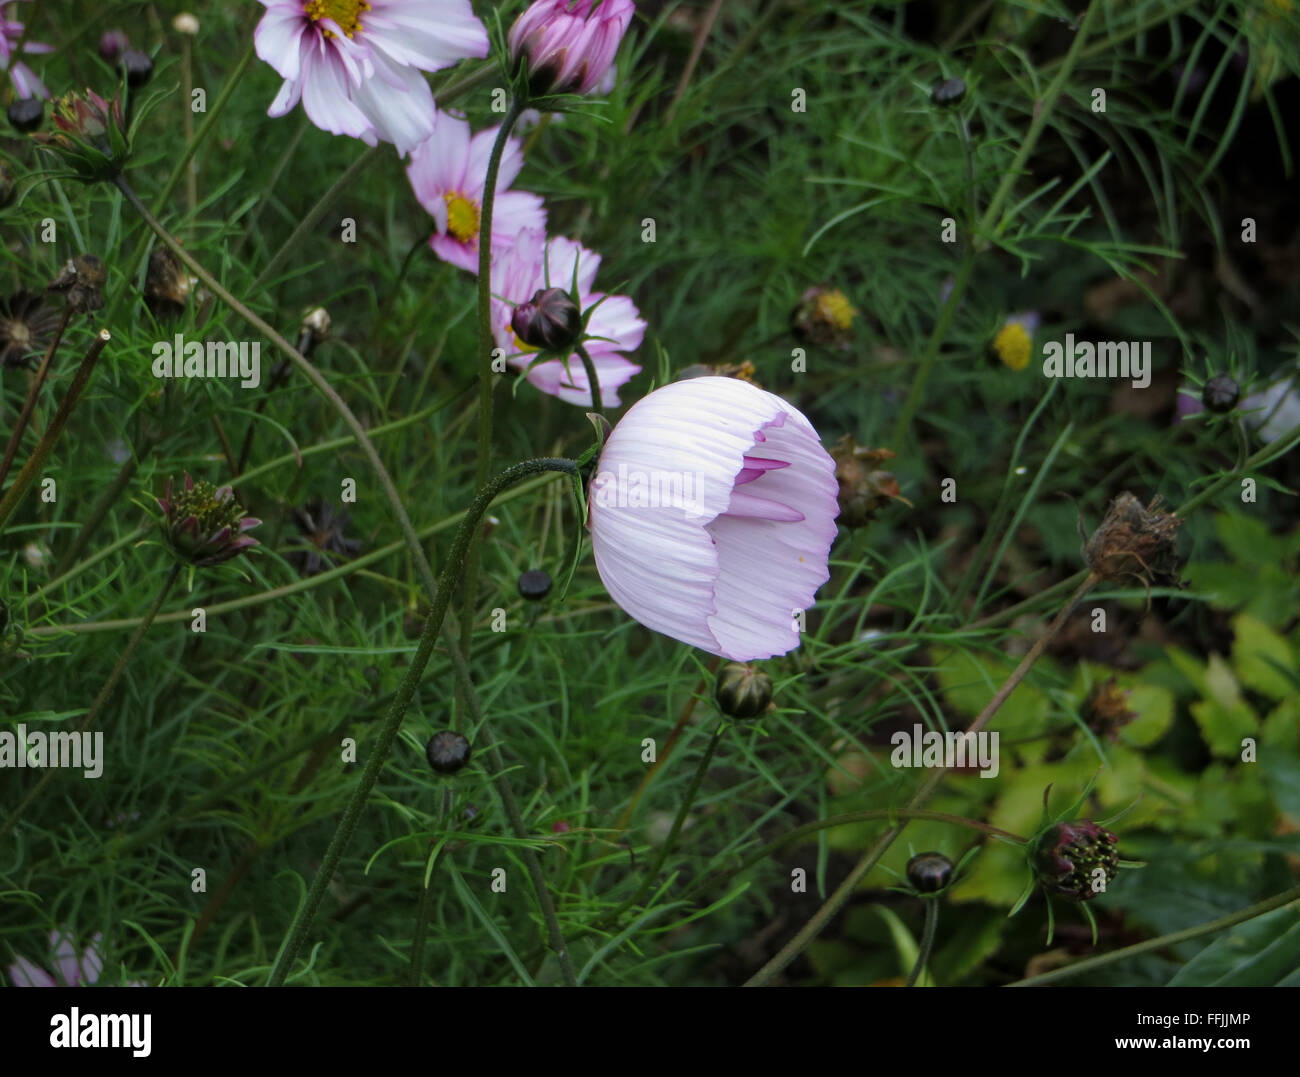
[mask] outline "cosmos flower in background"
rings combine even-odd
[[[1287,436],[1300,425],[1300,374],[1291,374],[1272,384],[1260,392],[1251,395],[1241,402],[1240,408],[1246,412],[1246,421],[1255,428],[1256,436],[1265,443],[1271,443]]]
[[[258,0],[267,9],[255,32],[256,53],[286,80],[267,113],[275,118],[287,114],[301,101],[312,123],[324,130],[361,139],[373,147],[380,140],[393,143],[402,156],[432,136],[436,104],[422,72],[438,71],[466,58],[484,58],[490,47],[485,29],[473,13],[468,0]]]
[[[34,97],[48,99],[51,95],[38,76],[23,62],[17,58],[25,24],[7,16],[19,13],[14,4],[25,0],[12,0],[11,3],[0,4],[0,70],[6,71],[17,96],[22,99]],[[52,46],[36,42],[28,41],[21,45],[21,53],[32,55],[52,52]]]
[[[537,0],[515,22],[508,34],[508,44],[513,63],[526,66],[530,91],[537,95],[570,93],[589,94],[600,88],[610,69],[634,12],[633,0],[599,0],[597,7],[591,0]]]
[[[1009,316],[991,344],[995,353],[1004,364],[1013,370],[1020,371],[1028,366],[1032,353],[1033,336],[1039,325],[1041,320],[1037,312],[1030,311]]]
[[[809,421],[788,402],[741,379],[702,376],[668,384],[638,401],[609,434],[589,487],[589,525],[597,570],[610,595],[628,614],[646,627],[730,660],[745,662],[787,653],[800,644],[795,615],[810,606],[819,587],[829,578],[828,562],[838,511],[835,465]]]
[[[605,407],[618,405],[618,389],[642,369],[622,354],[638,348],[647,326],[630,297],[594,292],[594,283],[602,257],[565,237],[547,237],[537,230],[522,233],[507,255],[492,262],[492,325],[497,344],[506,351],[509,364],[524,372],[526,379],[539,390],[576,405],[591,407],[593,399],[581,359],[574,353],[566,364],[562,359],[547,360],[528,368],[537,349],[521,342],[511,328],[514,306],[531,301],[538,291],[552,286],[569,290],[572,286],[576,263],[579,306],[585,312],[598,303],[585,326],[589,338],[584,345],[593,362]]]
[[[413,150],[407,174],[418,201],[433,216],[437,230],[429,243],[437,257],[475,274],[478,270],[480,219],[489,156],[500,127],[481,131],[472,137],[468,121],[441,111],[434,118],[432,136]],[[519,139],[510,138],[504,147],[498,173],[493,209],[492,254],[503,255],[522,231],[546,229],[546,213],[542,199],[531,192],[507,190],[523,167],[522,145]]]
[[[78,959],[70,933],[65,929],[50,932],[50,951],[55,963],[53,973],[21,957],[7,968],[8,981],[12,987],[61,987],[89,986],[96,984],[103,970],[104,961],[100,947],[102,936],[97,933]],[[123,986],[141,987],[146,985],[139,981],[127,983]]]

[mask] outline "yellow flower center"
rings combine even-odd
[[[304,13],[314,22],[324,18],[330,19],[342,29],[348,38],[352,38],[361,28],[361,12],[371,10],[371,5],[364,0],[306,0],[303,6]],[[333,32],[327,29],[323,31],[326,37],[333,37]]]
[[[463,195],[455,192],[450,192],[444,195],[448,212],[448,230],[458,241],[469,242],[478,236],[480,222],[480,211],[477,204]]]
[[[851,327],[853,319],[857,312],[852,306],[842,291],[836,290],[824,292],[818,299],[818,311],[823,320],[829,322],[841,331],[846,331]]]
[[[1019,322],[1008,322],[997,334],[993,342],[993,346],[1000,359],[1010,368],[1017,371],[1025,369],[1029,363],[1031,348],[1031,336]]]
[[[512,330],[512,338],[516,348],[519,352],[528,353],[535,353],[540,351],[541,349],[523,342],[516,333]]]

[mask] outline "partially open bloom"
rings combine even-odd
[[[592,406],[592,397],[582,361],[575,353],[566,361],[554,358],[529,367],[536,349],[516,337],[512,325],[514,307],[532,300],[538,291],[551,286],[571,290],[576,266],[580,309],[588,313],[585,347],[594,365],[604,406],[618,404],[617,390],[642,368],[622,355],[639,347],[647,327],[630,298],[620,295],[607,296],[593,290],[601,257],[565,236],[546,239],[543,233],[532,231],[521,234],[512,250],[492,263],[492,321],[495,338],[511,365],[525,372],[526,379],[541,391],[577,405]]]
[[[470,126],[466,120],[441,112],[434,117],[432,135],[413,150],[407,174],[418,201],[433,216],[437,230],[429,242],[436,256],[474,274],[478,272],[480,221],[489,155],[500,128],[487,129],[471,137]],[[504,147],[498,173],[493,209],[492,248],[494,254],[504,254],[523,230],[545,230],[546,214],[542,199],[535,194],[507,189],[524,166],[520,140],[510,137]]]
[[[668,384],[638,401],[609,434],[588,491],[589,524],[596,565],[609,594],[629,615],[648,628],[734,661],[746,662],[786,653],[799,644],[799,616],[828,577],[828,554],[836,534],[837,490],[834,464],[808,420],[789,403],[742,380],[703,376]]]
[[[24,31],[24,24],[6,16],[16,13],[9,4],[0,5],[0,69],[7,72],[14,90],[19,98],[38,97],[48,99],[51,95],[39,78],[27,65],[17,58]],[[21,44],[21,53],[32,55],[52,52],[51,45],[28,41]]]
[[[195,483],[187,473],[183,491],[173,496],[172,481],[169,477],[163,499],[156,499],[164,514],[164,531],[169,545],[178,556],[196,566],[210,566],[229,560],[252,546],[259,545],[258,540],[244,533],[261,524],[259,519],[244,516],[244,509],[234,500],[232,488],[228,485],[218,488],[206,480]]]
[[[301,100],[310,120],[323,130],[358,138],[373,146],[380,140],[393,143],[403,156],[432,135],[436,105],[422,71],[437,71],[468,57],[485,58],[489,45],[485,29],[473,13],[470,0],[258,0],[267,9],[254,34],[257,54],[285,79],[268,112],[274,118],[290,112]]]
[[[1106,887],[1117,875],[1119,864],[1116,836],[1090,820],[1075,820],[1056,824],[1044,832],[1038,839],[1032,850],[1032,863],[1040,881],[1050,894],[1079,901],[1087,901],[1104,892]]]
[[[536,95],[570,93],[587,94],[598,88],[612,64],[634,11],[633,0],[598,0],[599,7],[591,0],[536,0],[515,22],[508,35],[508,43],[513,61],[526,65],[530,89]]]

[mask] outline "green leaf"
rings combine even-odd
[[[1300,901],[1235,926],[1204,949],[1171,979],[1168,986],[1277,986],[1288,980],[1293,984],[1300,976]]]
[[[1232,651],[1233,666],[1239,680],[1248,688],[1272,699],[1284,699],[1296,694],[1295,672],[1296,668],[1295,656],[1286,640],[1260,621],[1243,612],[1232,619],[1232,624],[1235,636]],[[1288,677],[1286,671],[1291,671],[1292,676]]]
[[[1212,753],[1219,756],[1239,757],[1242,739],[1255,734],[1258,726],[1258,718],[1248,704],[1241,698],[1240,687],[1226,663],[1218,654],[1211,654],[1203,680],[1206,699],[1191,705],[1190,709]]]

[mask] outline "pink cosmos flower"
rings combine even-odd
[[[527,64],[530,81],[536,93],[590,93],[600,85],[611,65],[634,12],[633,0],[599,0],[599,7],[594,7],[593,0],[536,0],[516,21],[509,32],[508,43],[512,59]]]
[[[569,290],[573,284],[575,261],[580,305],[584,312],[599,302],[587,325],[588,336],[608,339],[587,340],[585,347],[593,362],[605,407],[618,405],[618,389],[642,368],[620,353],[634,351],[643,339],[646,325],[629,296],[603,294],[592,289],[602,257],[565,237],[546,238],[540,231],[522,232],[509,252],[492,262],[492,325],[497,344],[506,351],[509,364],[525,372],[525,378],[539,390],[576,405],[592,407],[592,394],[581,359],[574,353],[566,362],[556,358],[528,368],[535,351],[517,339],[511,325],[513,306],[530,300],[538,290],[551,286]]]
[[[722,377],[701,377],[668,384],[636,402],[610,434],[589,487],[589,526],[597,569],[610,595],[630,616],[647,627],[733,661],[749,661],[786,653],[800,643],[795,619],[829,577],[828,558],[838,512],[835,466],[808,420],[788,402],[745,381]]]
[[[434,119],[433,135],[413,151],[407,174],[419,202],[434,218],[437,230],[429,243],[439,258],[476,274],[478,269],[480,217],[490,151],[500,128],[481,131],[472,137],[466,120],[441,112]],[[494,255],[504,252],[523,230],[545,230],[546,214],[542,198],[529,192],[507,190],[523,166],[522,144],[519,139],[509,138],[500,162],[493,208],[492,248]]]
[[[0,70],[7,71],[15,92],[19,98],[39,97],[47,100],[51,95],[37,75],[23,62],[15,59],[24,30],[24,24],[7,17],[9,5],[0,5]],[[35,42],[25,42],[21,47],[21,53],[40,54],[52,52],[52,46]]]
[[[283,116],[301,100],[312,123],[329,132],[357,137],[374,147],[379,139],[393,143],[402,156],[432,135],[435,107],[432,94],[421,72],[440,70],[464,58],[487,56],[488,34],[472,11],[470,0],[258,0],[267,9],[255,32],[256,53],[286,80],[267,113],[274,117]]]

